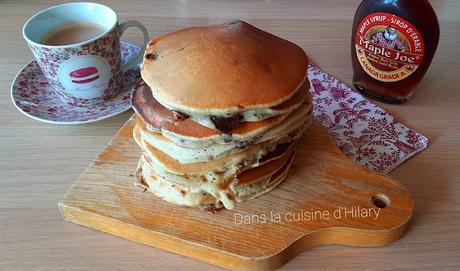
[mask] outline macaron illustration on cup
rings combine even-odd
[[[32,52],[43,73],[58,95],[70,105],[83,106],[92,106],[113,98],[123,86],[122,74],[130,68],[139,63],[149,39],[147,30],[140,22],[130,21],[119,23],[116,13],[110,8],[101,4],[84,2],[86,3],[70,3],[54,6],[37,13],[26,22],[23,28],[23,36]],[[141,49],[136,57],[123,66],[121,62],[120,37],[128,27],[137,27],[142,31],[144,39]]]
[[[93,99],[104,95],[104,90],[106,90],[110,81],[110,70],[105,60],[99,57],[91,55],[92,56],[78,56],[70,59],[61,65],[59,75],[59,80],[71,96],[86,99]],[[112,91],[116,88],[112,87]]]
[[[98,71],[96,67],[86,67],[88,68],[84,68],[76,70],[70,73],[69,72],[69,76],[72,78],[72,82],[76,84],[85,84],[96,80],[99,79]]]

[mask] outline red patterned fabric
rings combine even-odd
[[[411,157],[425,149],[429,140],[421,134],[409,128],[397,121],[383,109],[372,103],[329,74],[325,73],[316,66],[310,64],[308,73],[311,85],[310,91],[313,96],[314,109],[313,114],[316,120],[321,122],[335,140],[339,149],[351,159],[365,167],[376,172],[387,173]]]

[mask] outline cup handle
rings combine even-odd
[[[144,38],[143,46],[142,47],[137,55],[134,59],[127,63],[122,66],[122,72],[124,72],[131,68],[139,62],[143,57],[143,55],[146,49],[147,44],[149,41],[149,37],[147,29],[139,22],[137,21],[132,20],[124,22],[123,22],[119,24],[119,29],[120,37],[126,29],[130,27],[136,27],[142,31]]]

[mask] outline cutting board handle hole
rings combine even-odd
[[[383,194],[378,194],[373,196],[372,197],[372,203],[378,208],[384,208],[389,207],[391,202],[389,197]]]

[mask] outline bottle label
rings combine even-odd
[[[358,60],[363,69],[372,77],[377,80],[385,82],[395,82],[403,79],[414,73],[422,61],[424,54],[424,43],[422,37],[416,28],[406,20],[392,14],[380,12],[370,14],[363,19],[358,26],[356,33],[355,40],[356,52]]]

